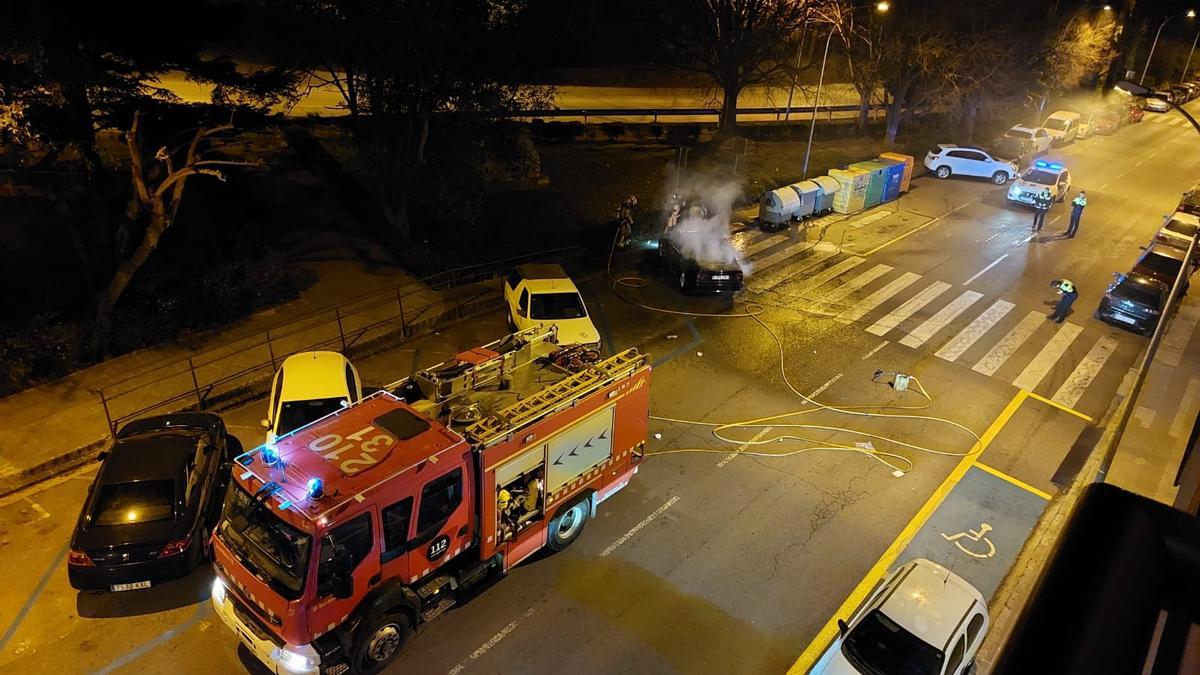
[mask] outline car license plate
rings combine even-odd
[[[1114,314],[1113,317],[1117,320],[1130,325],[1137,323],[1134,318],[1126,316],[1119,314]]]
[[[720,281],[729,280],[731,275],[725,274],[718,274],[711,277],[713,280]]]
[[[110,586],[111,591],[116,592],[149,588],[152,582],[148,581],[142,581],[123,584],[114,584]]]

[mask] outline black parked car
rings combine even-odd
[[[229,474],[229,444],[224,423],[218,416],[205,413],[181,413],[134,420],[121,429],[111,450],[100,455],[102,465],[86,499],[70,543],[68,574],[71,585],[78,590],[131,590],[188,574],[206,558],[209,534],[219,517],[223,493]]]
[[[1132,272],[1124,275],[1114,274],[1115,280],[1106,291],[1095,314],[1096,318],[1113,325],[1151,335],[1155,329],[1168,299],[1170,288],[1160,281],[1142,274]]]
[[[659,240],[659,255],[663,259],[668,278],[681,292],[732,292],[740,290],[743,284],[743,273],[739,261],[739,253],[730,240],[727,232],[713,232],[711,223],[702,223],[693,227],[690,223],[684,223],[672,229]]]
[[[1030,166],[1037,153],[1036,143],[1031,140],[1005,136],[999,139],[993,144],[991,152],[993,157],[1010,161],[1016,164],[1020,172]]]
[[[1133,272],[1156,279],[1170,287],[1179,275],[1182,267],[1188,268],[1183,271],[1184,277],[1180,294],[1187,294],[1190,284],[1191,266],[1185,264],[1186,252],[1173,247],[1152,243],[1145,247],[1132,269]]]

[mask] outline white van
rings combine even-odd
[[[1081,115],[1075,112],[1063,111],[1056,111],[1046,118],[1042,126],[1051,136],[1055,145],[1064,145],[1075,140],[1079,132],[1081,121]]]

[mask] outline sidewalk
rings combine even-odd
[[[1200,319],[1200,298],[1185,297],[1179,311],[1170,324],[1152,364],[1128,425],[1119,445],[1106,482],[1169,505],[1173,503],[1177,492],[1174,481],[1200,407],[1200,344],[1194,344],[1197,323]]]
[[[341,351],[344,342],[351,355],[382,340],[428,332],[433,326],[478,311],[480,307],[498,306],[499,295],[496,284],[478,284],[434,292],[404,271],[361,262],[361,257],[347,254],[304,263],[318,273],[319,280],[297,300],[257,314],[225,327],[116,357],[58,380],[0,399],[0,494],[5,494],[85,461],[110,439],[100,391],[110,398],[111,417],[159,414],[194,406],[198,391],[210,402],[223,398],[259,394],[277,364],[286,354],[315,346]]]

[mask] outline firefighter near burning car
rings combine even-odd
[[[556,330],[539,328],[519,332],[418,373],[236,459],[221,521],[213,537],[216,578],[211,599],[218,615],[257,658],[276,673],[376,673],[396,657],[414,628],[440,615],[479,582],[505,572],[543,548],[559,551],[572,544],[602,502],[624,487],[638,471],[648,433],[650,359],[633,348],[574,372],[555,363]]]

